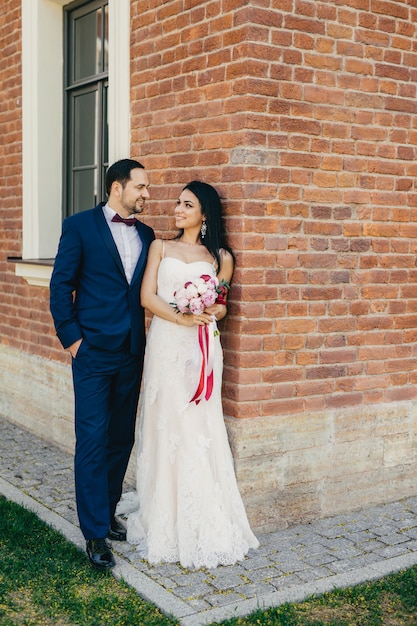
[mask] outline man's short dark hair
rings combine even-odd
[[[123,189],[126,184],[131,178],[131,170],[139,168],[141,169],[145,169],[143,165],[139,162],[135,160],[131,159],[121,159],[116,162],[108,168],[106,175],[106,192],[109,196],[113,182],[121,182]]]

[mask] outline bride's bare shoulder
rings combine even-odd
[[[173,239],[164,239],[163,242],[164,248],[169,251],[174,249],[177,244],[177,240]]]

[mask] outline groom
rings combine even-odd
[[[75,482],[77,509],[81,529],[86,541],[87,555],[92,566],[98,569],[110,569],[115,563],[108,539],[126,541],[126,529],[115,515],[116,506],[121,495],[123,481],[134,441],[135,423],[143,364],[145,342],[144,311],[140,304],[139,294],[149,246],[154,237],[154,231],[137,219],[149,197],[149,180],[143,165],[133,159],[121,159],[108,168],[106,179],[107,203],[102,203],[93,209],[74,214],[64,221],[50,286],[50,307],[58,338],[71,355],[75,402]]]

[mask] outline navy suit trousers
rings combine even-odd
[[[142,359],[122,350],[117,352],[98,349],[90,345],[84,339],[72,364],[75,401],[75,433],[76,437],[75,460],[75,479],[77,510],[81,529],[85,539],[106,538],[111,520],[122,492],[123,482],[135,436],[135,424],[142,371]]]

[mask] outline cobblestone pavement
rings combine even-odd
[[[197,626],[217,623],[225,619],[249,614],[258,608],[276,606],[288,601],[299,601],[312,595],[378,578],[417,563],[417,495],[396,502],[293,527],[285,530],[258,536],[261,548],[251,551],[244,561],[235,565],[215,569],[187,570],[175,564],[153,566],[138,558],[134,548],[127,543],[113,543],[116,559],[115,577],[124,579],[143,597],[158,605],[163,612],[172,616],[182,626]],[[76,516],[72,456],[0,417],[0,493],[34,511],[82,549],[84,545]]]

